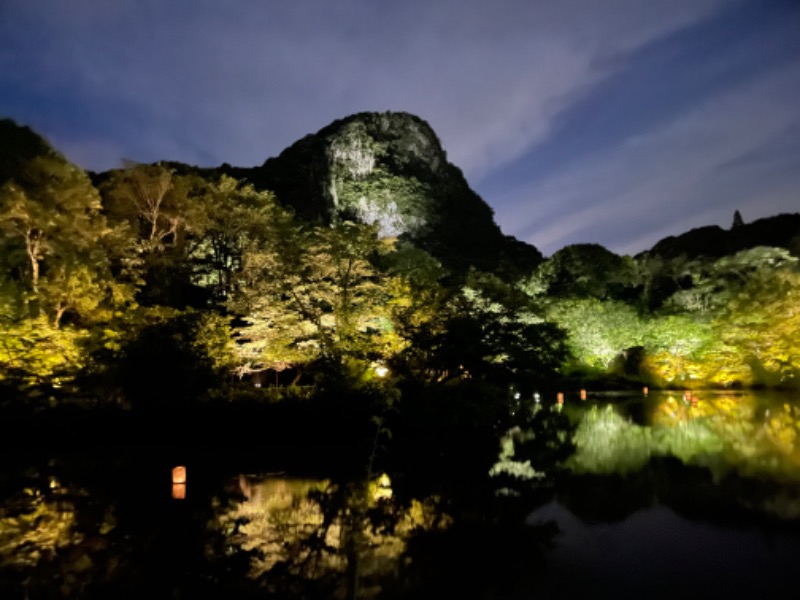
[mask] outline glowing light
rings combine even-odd
[[[184,466],[177,466],[172,469],[172,484],[185,484],[187,480],[186,467]]]
[[[560,391],[557,395],[557,402],[559,405],[563,405],[564,401],[564,394],[561,392]]]
[[[585,389],[581,389],[580,392],[580,399],[585,401],[587,398],[587,392]]]
[[[377,365],[374,369],[377,376],[382,378],[386,376],[389,372],[389,370],[386,366],[382,365]]]
[[[186,468],[185,466],[177,466],[172,469],[172,498],[175,499],[182,500],[186,498],[186,483],[187,479]]]
[[[650,389],[646,386],[644,387],[643,388],[643,394],[644,396],[648,396],[649,390]]]
[[[386,473],[384,473],[376,479],[373,486],[371,486],[372,490],[373,500],[385,500],[391,499],[393,494],[391,486],[391,481],[389,477]]]

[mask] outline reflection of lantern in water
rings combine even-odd
[[[564,403],[564,394],[561,392],[560,391],[557,395],[557,403],[561,405],[562,404]]]
[[[185,466],[177,466],[172,469],[172,497],[175,499],[185,499],[186,495],[186,483],[187,479]]]
[[[697,407],[698,405],[698,399],[696,395],[695,395],[691,397],[691,406],[693,407]]]
[[[586,400],[587,398],[587,393],[585,389],[581,389],[580,392],[580,399],[582,400]]]

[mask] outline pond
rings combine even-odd
[[[507,436],[490,477],[468,479],[468,470],[445,472],[426,473],[424,462],[404,471],[399,461],[365,461],[363,474],[293,461],[290,452],[208,445],[142,444],[46,453],[36,457],[4,456],[0,473],[0,598],[413,598],[434,596],[471,598],[640,597],[772,597],[794,583],[794,565],[800,554],[800,404],[795,396],[761,392],[711,393],[590,394],[585,402],[568,393],[564,406],[532,404],[539,428]],[[560,466],[534,460],[547,451],[535,448],[559,438],[576,446]],[[185,482],[173,483],[174,467],[185,466]],[[510,450],[527,446],[537,450],[521,457]]]

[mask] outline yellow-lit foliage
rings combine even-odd
[[[11,377],[29,384],[48,382],[55,384],[69,380],[83,367],[86,357],[81,347],[88,337],[87,332],[72,329],[55,327],[45,315],[41,315],[37,318],[15,321],[0,318],[0,381]]]
[[[257,550],[260,556],[251,563],[251,576],[257,577],[269,572],[279,565],[294,575],[314,580],[335,573],[342,574],[347,567],[347,561],[358,560],[361,577],[390,574],[406,547],[405,540],[413,532],[419,529],[429,531],[449,527],[453,520],[440,510],[438,499],[413,500],[407,509],[395,506],[389,478],[382,474],[365,485],[339,486],[325,480],[305,480],[285,478],[254,479],[241,477],[239,482],[245,497],[244,502],[222,512],[216,522],[216,527],[227,533],[231,541],[246,550]],[[366,511],[379,506],[393,516],[395,527],[374,529],[365,517]],[[236,527],[244,519],[246,524]]]
[[[40,491],[32,488],[25,488],[13,504],[22,505],[22,510],[12,512],[7,509],[0,510],[0,569],[35,567],[42,561],[53,559],[57,552],[79,541],[80,537],[75,528],[76,522],[74,510],[67,503],[46,499]]]
[[[793,267],[760,272],[757,277],[752,277],[714,324],[724,349],[711,358],[720,364],[720,369],[735,369],[743,362],[751,367],[754,381],[769,384],[796,384],[800,375],[800,274]]]

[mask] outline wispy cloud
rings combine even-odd
[[[83,129],[94,128],[87,140],[104,133],[143,159],[170,158],[191,162],[226,161],[238,164],[257,164],[298,138],[332,120],[360,110],[408,110],[428,119],[442,138],[452,160],[473,180],[517,157],[548,134],[554,116],[610,68],[611,58],[706,16],[720,0],[651,0],[645,9],[639,0],[502,1],[490,3],[476,0],[389,3],[349,0],[338,2],[124,2],[6,0],[4,12],[8,19],[1,33],[9,35],[3,62],[46,100],[87,106]],[[78,124],[70,129],[52,127],[74,158],[90,167],[110,166],[106,151],[93,153]]]
[[[592,155],[564,170],[516,191],[514,197],[504,198],[497,218],[513,234],[519,234],[550,253],[568,243],[595,241],[623,253],[643,250],[665,235],[682,233],[687,227],[714,224],[728,225],[736,207],[750,218],[766,216],[787,205],[800,187],[800,171],[786,168],[786,159],[796,167],[800,143],[787,140],[800,129],[800,117],[796,103],[796,92],[800,87],[800,60],[708,99],[705,103],[667,123],[663,123],[644,134],[628,139],[611,151]],[[637,232],[620,230],[619,224],[629,227],[635,222]]]
[[[450,158],[495,209],[501,228],[551,252],[570,242],[598,242],[620,252],[638,252],[665,235],[712,222],[728,223],[735,207],[749,220],[795,206],[800,171],[798,77],[800,10],[783,0],[418,0],[392,2],[376,0],[230,1],[206,0],[69,0],[4,0],[0,4],[0,113],[34,126],[77,163],[97,171],[116,166],[122,157],[145,161],[168,159],[203,165],[255,165],[338,118],[360,111],[393,110],[412,112],[427,120],[439,135]]]

